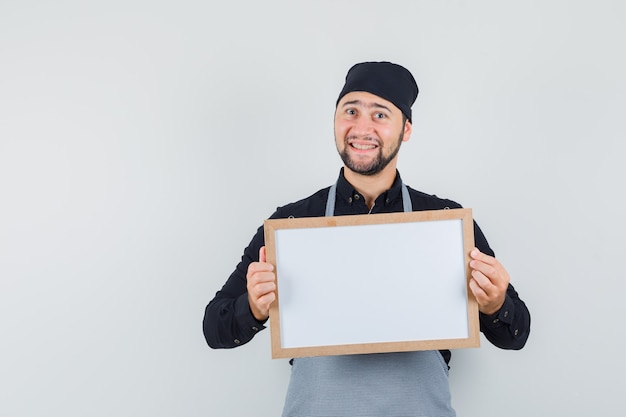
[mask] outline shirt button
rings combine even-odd
[[[359,200],[360,198],[361,197],[357,194],[355,194],[354,197],[355,200]]]
[[[255,325],[253,328],[252,326],[252,330],[256,332],[259,330]]]
[[[519,331],[517,328],[514,332],[514,335],[517,336],[519,332]]]
[[[504,315],[505,318],[508,317],[509,312],[507,310],[506,312],[505,310]]]
[[[236,344],[240,344],[241,343],[239,339],[234,339],[234,343]]]
[[[499,319],[497,318],[493,320],[493,322],[494,324],[499,322]]]
[[[348,200],[349,203],[352,203],[353,199],[352,201],[352,197],[351,196]]]

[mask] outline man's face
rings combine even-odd
[[[403,116],[401,111],[392,103],[373,94],[365,92],[351,92],[342,97],[336,109],[334,124],[336,147],[346,167],[355,172],[364,175],[374,175],[379,173],[393,162],[390,168],[395,171],[396,159],[401,143],[410,139],[411,125],[407,120],[403,125]]]

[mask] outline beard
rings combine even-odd
[[[401,131],[400,135],[394,147],[385,155],[383,152],[383,147],[378,139],[368,138],[373,142],[378,144],[378,154],[372,160],[366,161],[362,161],[357,158],[352,158],[348,151],[350,146],[348,141],[353,137],[346,137],[344,141],[344,148],[339,154],[344,164],[352,171],[359,174],[369,176],[375,175],[382,171],[396,156],[398,154],[404,135],[404,131]]]

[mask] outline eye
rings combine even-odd
[[[356,110],[352,108],[349,108],[346,110],[346,114],[351,115],[356,115]]]
[[[374,114],[374,118],[379,119],[383,119],[387,117],[386,114],[385,114],[381,112],[377,112]]]

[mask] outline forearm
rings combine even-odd
[[[487,315],[480,313],[480,329],[488,340],[494,345],[500,348],[518,350],[524,347],[529,335],[530,329],[530,314],[525,304],[519,297],[513,286],[509,285],[504,303],[501,309],[493,315]]]

